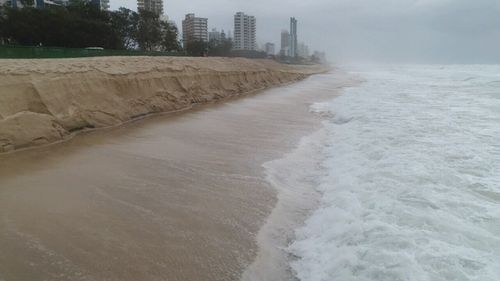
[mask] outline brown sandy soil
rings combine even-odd
[[[296,146],[301,137],[321,128],[321,118],[308,112],[310,103],[333,97],[339,93],[339,88],[351,82],[339,75],[327,85],[313,82],[317,75],[302,82],[266,91],[262,93],[203,107],[181,114],[157,116],[108,130],[82,134],[63,144],[9,154],[0,155],[0,281],[60,280],[105,280],[120,281],[181,280],[185,281],[238,280],[244,270],[257,256],[257,234],[276,203],[276,192],[265,179],[262,164],[281,157]]]
[[[196,104],[202,104],[306,78],[310,74],[325,71],[325,66],[293,66],[279,64],[270,60],[253,60],[232,58],[144,57],[108,57],[104,58],[30,60],[0,60],[0,153],[28,147],[43,145],[66,139],[76,131],[118,125],[130,120],[153,113],[174,111],[187,109]]]

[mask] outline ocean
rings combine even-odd
[[[287,250],[293,258],[291,266],[297,278],[302,281],[439,281],[443,280],[466,281],[500,281],[500,65],[407,65],[405,66],[355,67],[346,70],[363,79],[363,83],[345,90],[343,95],[328,102],[313,104],[311,111],[326,117],[321,135],[321,145],[314,146],[322,157],[316,168],[323,170],[315,180],[321,199],[318,207],[295,233],[296,239]],[[315,79],[330,80],[335,72]]]

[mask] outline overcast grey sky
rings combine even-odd
[[[258,28],[257,35],[259,44],[273,41],[279,49],[280,31],[289,27],[289,17],[294,16],[299,20],[299,41],[305,41],[312,49],[325,50],[333,61],[348,60],[372,60],[381,59],[413,61],[459,63],[500,63],[500,0],[210,0],[164,0],[165,13],[180,26],[181,21],[186,13],[194,12],[198,16],[209,18],[209,27],[232,29],[232,18],[235,12],[242,11],[257,17]],[[111,0],[112,9],[124,6],[136,11],[136,0]]]

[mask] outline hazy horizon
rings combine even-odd
[[[273,42],[279,51],[281,29],[289,29],[289,18],[293,16],[299,20],[299,40],[310,46],[310,50],[326,51],[332,61],[366,61],[377,60],[415,62],[456,63],[500,63],[500,1],[489,0],[468,1],[464,0],[323,0],[301,1],[297,0],[279,1],[272,1],[213,0],[209,6],[206,1],[194,0],[187,2],[179,0],[169,0],[164,2],[164,12],[180,26],[185,14],[193,12],[209,19],[209,28],[232,29],[232,18],[235,12],[242,11],[256,16],[258,27],[257,34],[259,46],[267,42]],[[111,1],[112,10],[122,6],[136,10],[136,0]]]

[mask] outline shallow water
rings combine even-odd
[[[291,263],[298,278],[303,281],[357,280],[361,281],[412,280],[418,281],[467,280],[500,281],[500,66],[423,66],[388,66],[376,68],[354,68],[350,72],[367,80],[360,86],[347,89],[344,95],[330,102],[314,104],[311,110],[326,117],[321,153],[325,158],[319,166],[324,170],[318,188],[323,195],[320,206],[296,233],[297,239],[287,250],[298,258]]]

